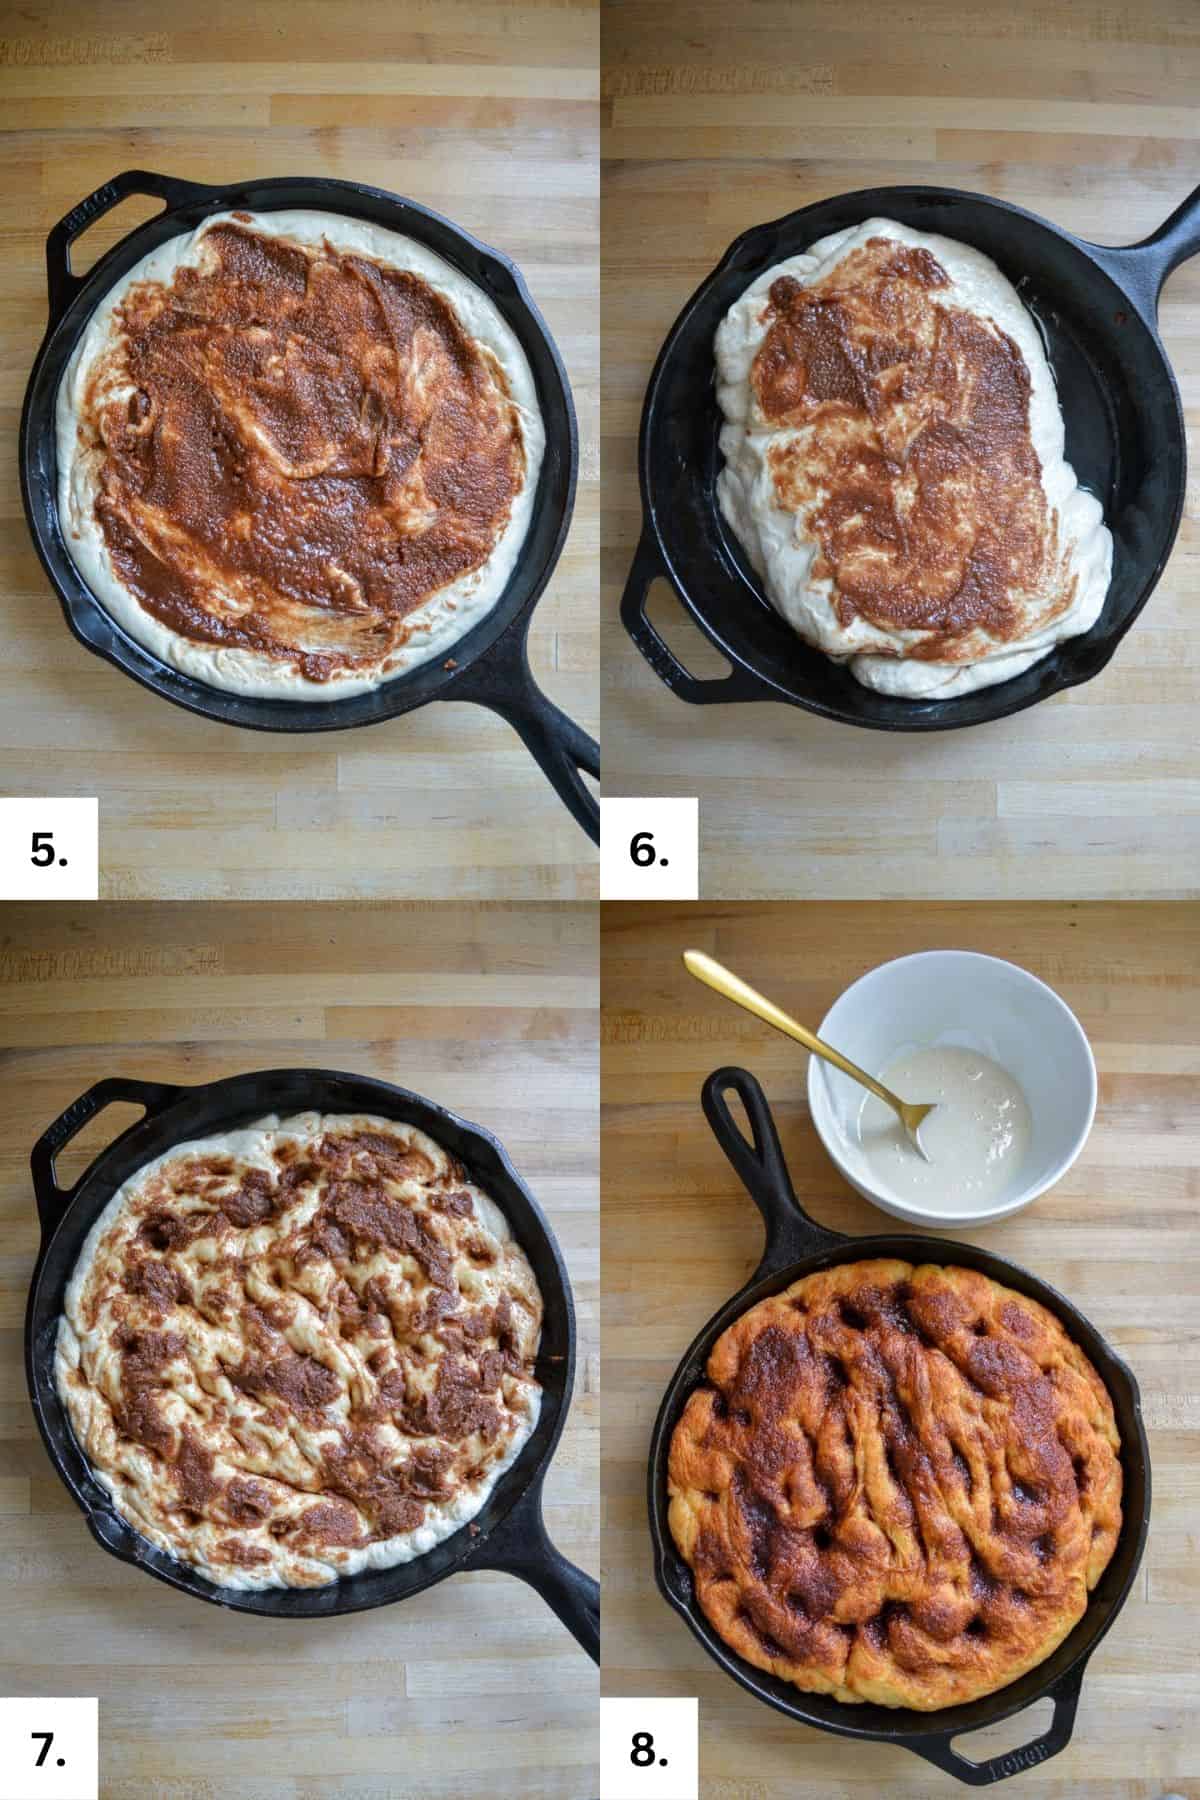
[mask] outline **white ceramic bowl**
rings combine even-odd
[[[955,1045],[991,1057],[1012,1075],[1024,1092],[1031,1115],[1030,1147],[1006,1189],[984,1208],[923,1207],[882,1187],[858,1143],[857,1121],[864,1096],[862,1088],[818,1057],[809,1058],[808,1095],[810,1114],[827,1151],[846,1179],[872,1203],[894,1216],[920,1224],[976,1225],[1013,1215],[1058,1181],[1079,1155],[1094,1119],[1097,1091],[1095,1063],[1086,1036],[1071,1010],[1048,986],[1023,969],[1000,959],[964,951],[930,951],[901,958],[873,969],[844,992],[823,1020],[818,1035],[873,1075],[878,1075],[902,1055],[929,1046]]]

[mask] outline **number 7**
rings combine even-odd
[[[53,1732],[34,1732],[30,1734],[33,1739],[43,1739],[42,1748],[37,1757],[35,1767],[40,1768],[44,1764],[53,1742]]]

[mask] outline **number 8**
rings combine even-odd
[[[630,1761],[635,1767],[644,1768],[653,1765],[655,1760],[653,1735],[647,1731],[633,1734]]]

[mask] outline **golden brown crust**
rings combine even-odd
[[[1110,1397],[1089,1361],[1046,1308],[972,1270],[880,1260],[847,1264],[810,1276],[749,1310],[720,1336],[708,1360],[709,1384],[692,1393],[672,1437],[668,1475],[671,1535],[694,1574],[698,1603],[721,1637],[749,1662],[801,1688],[851,1700],[932,1711],[991,1693],[1045,1659],[1075,1625],[1115,1548],[1121,1521],[1120,1443]]]

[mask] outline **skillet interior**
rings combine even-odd
[[[1178,388],[1151,323],[1095,257],[1102,254],[1115,271],[1132,252],[1096,252],[1028,212],[983,196],[933,188],[883,188],[837,197],[751,230],[738,239],[674,325],[649,384],[643,417],[639,462],[650,562],[658,560],[696,623],[750,682],[678,684],[685,699],[772,698],[792,702],[827,717],[884,729],[943,730],[1005,716],[1101,671],[1144,604],[1170,553],[1181,515],[1186,458]],[[876,214],[969,243],[995,260],[1040,323],[1056,378],[1066,426],[1067,455],[1081,482],[1101,498],[1114,540],[1114,572],[1101,617],[1088,634],[1068,640],[1022,676],[958,699],[914,702],[874,693],[798,638],[770,606],[720,513],[714,487],[721,464],[712,339],[723,314],[759,273],[828,234]]]
[[[727,1131],[737,1132],[722,1096],[731,1087],[742,1099],[757,1135],[753,1154],[742,1137],[742,1155],[734,1164],[767,1225],[767,1247],[760,1268],[700,1331],[670,1380],[654,1427],[648,1467],[648,1496],[656,1579],[661,1591],[712,1658],[745,1689],[794,1720],[847,1736],[901,1743],[969,1782],[975,1768],[990,1782],[1041,1760],[1066,1742],[1085,1662],[1115,1618],[1134,1581],[1149,1530],[1150,1464],[1137,1384],[1132,1372],[1085,1316],[1051,1286],[1007,1258],[952,1240],[900,1232],[855,1239],[819,1226],[803,1212],[793,1192],[766,1101],[758,1082],[744,1069],[715,1070],[704,1086],[704,1110],[731,1162],[739,1154]],[[876,1257],[967,1265],[1035,1299],[1056,1315],[1094,1364],[1111,1394],[1120,1437],[1123,1480],[1122,1527],[1114,1554],[1091,1595],[1083,1618],[1049,1658],[1009,1685],[968,1704],[928,1713],[863,1704],[845,1704],[823,1695],[805,1693],[742,1660],[717,1633],[696,1603],[691,1572],[675,1547],[668,1525],[667,1468],[671,1435],[690,1394],[704,1380],[707,1358],[720,1333],[754,1304],[817,1270]],[[973,1764],[948,1747],[954,1737],[1006,1719],[1057,1690],[1066,1714],[1066,1735],[1052,1747]]]
[[[546,586],[565,541],[573,504],[578,456],[576,422],[565,371],[550,334],[514,265],[443,217],[408,200],[360,184],[325,178],[284,178],[206,188],[136,171],[108,185],[125,193],[164,193],[168,209],[137,229],[100,259],[81,284],[55,270],[70,241],[50,239],[51,322],[30,378],[21,425],[20,462],[26,512],[36,548],[64,609],[69,627],[81,641],[158,694],[188,709],[243,727],[289,732],[339,729],[373,723],[402,714],[434,698],[472,698],[462,677],[532,607]],[[328,702],[269,700],[216,689],[174,670],[125,633],[91,595],[67,552],[58,517],[54,409],[59,380],[93,311],[120,276],[162,241],[192,229],[214,212],[243,208],[267,212],[290,207],[312,208],[363,218],[427,244],[485,291],[517,335],[534,374],[546,430],[546,446],[530,525],[518,562],[498,603],[452,647],[454,670],[439,657],[364,694]],[[523,632],[512,648],[523,656]],[[56,296],[66,307],[56,315]]]
[[[540,1210],[494,1137],[420,1096],[367,1078],[319,1070],[282,1070],[242,1075],[193,1089],[184,1089],[160,1111],[152,1111],[114,1140],[80,1178],[57,1225],[49,1230],[32,1284],[26,1323],[27,1374],[35,1415],[51,1458],[103,1548],[171,1585],[204,1600],[244,1611],[279,1617],[329,1616],[362,1610],[407,1598],[473,1561],[489,1567],[488,1540],[530,1490],[535,1495],[562,1431],[572,1391],[575,1335],[573,1301],[561,1254]],[[476,1520],[410,1563],[358,1574],[313,1590],[270,1589],[255,1593],[221,1588],[133,1532],[92,1475],[71,1431],[54,1383],[54,1350],[64,1291],[92,1223],[120,1185],[148,1161],[188,1138],[249,1123],[270,1112],[288,1113],[308,1109],[370,1112],[417,1125],[462,1160],[483,1189],[495,1197],[534,1268],[546,1305],[536,1375],[544,1390],[538,1425],[511,1468],[502,1476]]]

